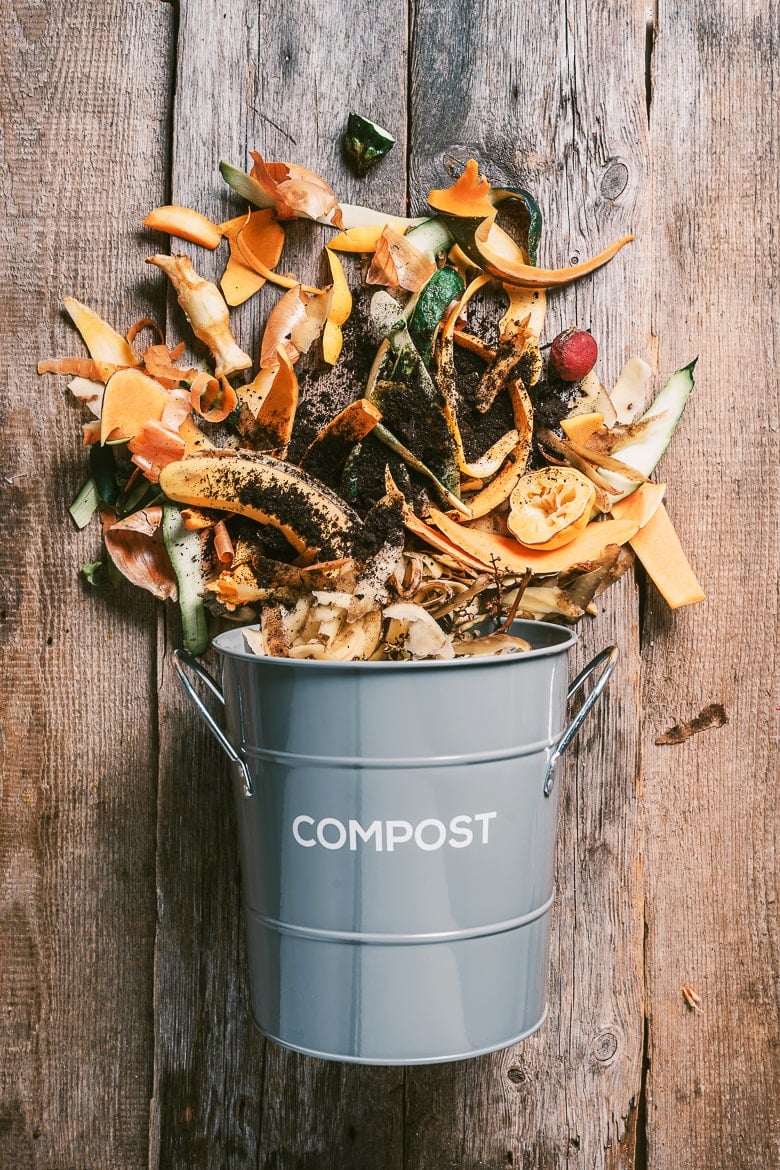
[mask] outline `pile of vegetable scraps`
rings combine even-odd
[[[255,152],[249,174],[223,162],[220,173],[245,205],[236,217],[217,225],[192,208],[160,206],[144,220],[145,226],[211,250],[229,250],[219,287],[201,276],[188,255],[159,253],[147,260],[168,278],[194,336],[171,346],[156,323],[144,318],[122,336],[85,304],[69,297],[63,302],[90,355],[43,360],[37,369],[70,376],[69,389],[91,416],[82,428],[90,475],[69,510],[79,528],[99,518],[105,558],[82,568],[93,585],[124,577],[161,599],[179,600],[184,647],[197,654],[206,650],[210,629],[226,621],[244,624],[247,649],[267,655],[332,660],[402,660],[522,652],[528,645],[512,633],[515,617],[571,623],[597,611],[593,601],[638,558],[670,607],[701,601],[704,596],[664,509],[665,485],[650,481],[693,388],[694,361],[673,373],[647,407],[652,370],[641,358],[630,358],[609,392],[597,378],[598,339],[576,325],[543,342],[547,294],[607,264],[632,237],[623,237],[585,263],[550,271],[536,262],[543,221],[535,198],[526,190],[493,186],[471,159],[453,186],[428,192],[429,217],[411,219],[340,203],[327,181],[299,165],[267,162]],[[278,272],[288,221],[306,219],[326,228],[321,287]],[[268,284],[281,290],[265,322],[257,360],[241,348],[231,329],[230,312]]]

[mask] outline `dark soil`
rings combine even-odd
[[[386,493],[385,472],[388,468],[396,485],[415,509],[423,509],[431,499],[426,480],[410,470],[400,457],[373,436],[371,434],[353,449],[343,471],[339,494],[362,516],[366,516],[374,506]]]
[[[377,289],[361,287],[353,291],[353,310],[343,329],[344,342],[342,352],[335,367],[330,367],[321,360],[319,347],[315,345],[310,353],[302,357],[296,366],[300,395],[293,436],[287,456],[293,462],[297,462],[325,425],[352,402],[364,396],[369,373],[381,340],[374,329],[369,310],[371,297]]]

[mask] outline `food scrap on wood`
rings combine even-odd
[[[719,703],[710,703],[700,713],[691,720],[674,725],[665,732],[657,736],[654,741],[656,745],[676,745],[684,742],[691,737],[711,727],[719,727],[728,723],[728,718],[724,706]]]
[[[87,418],[82,428],[90,472],[70,510],[79,528],[100,515],[107,561],[91,563],[84,575],[97,584],[119,574],[159,598],[179,601],[186,648],[200,654],[208,644],[208,619],[257,624],[246,646],[270,655],[347,660],[451,659],[461,655],[522,653],[528,645],[511,634],[514,617],[571,624],[597,612],[595,601],[638,558],[671,608],[702,600],[704,596],[662,502],[666,486],[650,482],[693,390],[695,359],[672,374],[645,410],[652,370],[641,358],[630,358],[610,392],[597,376],[598,340],[576,324],[542,344],[548,295],[611,262],[632,237],[623,236],[582,264],[561,269],[539,267],[542,214],[530,191],[493,185],[472,158],[453,185],[429,192],[430,215],[414,218],[341,202],[325,179],[298,164],[268,161],[254,151],[249,173],[224,161],[219,172],[242,203],[233,218],[217,225],[195,209],[166,205],[148,213],[143,226],[226,256],[220,285],[203,278],[189,256],[154,253],[147,261],[168,276],[203,356],[194,366],[183,361],[184,340],[167,343],[155,323],[143,318],[123,335],[88,306],[70,296],[63,302],[90,355],[41,360],[38,372],[63,374]],[[326,228],[327,280],[320,288],[278,271],[288,221],[304,219]],[[229,310],[274,285],[281,290],[259,338],[243,349],[233,332]],[[344,144],[362,174],[393,146],[391,134],[354,114]],[[657,743],[677,742],[727,717],[713,704],[694,721],[671,729]],[[150,328],[154,341],[143,350],[138,336]]]
[[[704,1011],[701,1005],[701,999],[698,993],[687,983],[682,986],[682,995],[686,1004],[691,1011],[700,1013]]]

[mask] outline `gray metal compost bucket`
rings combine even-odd
[[[557,811],[554,765],[606,683],[616,659],[615,648],[602,651],[568,688],[568,652],[577,639],[568,629],[546,623],[517,621],[512,629],[534,647],[525,654],[444,661],[349,663],[265,658],[246,652],[240,628],[219,635],[213,643],[221,657],[223,691],[189,654],[176,652],[176,668],[191,698],[232,761],[253,1013],[261,1033],[287,1047],[316,1057],[369,1064],[433,1063],[473,1056],[510,1046],[539,1028],[545,1016]],[[226,732],[215,722],[189,680],[192,669],[224,704]],[[573,721],[566,727],[566,703],[592,675],[595,681]]]

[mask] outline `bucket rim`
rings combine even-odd
[[[212,640],[211,647],[224,659],[260,664],[277,669],[290,669],[331,673],[358,672],[383,673],[402,671],[490,668],[509,666],[567,653],[579,640],[579,636],[574,630],[556,623],[517,618],[511,625],[511,632],[533,643],[541,637],[551,639],[547,643],[533,646],[531,650],[520,653],[439,659],[360,661],[302,659],[264,655],[242,648],[241,639],[244,629],[258,630],[260,623],[251,623],[223,631]]]

